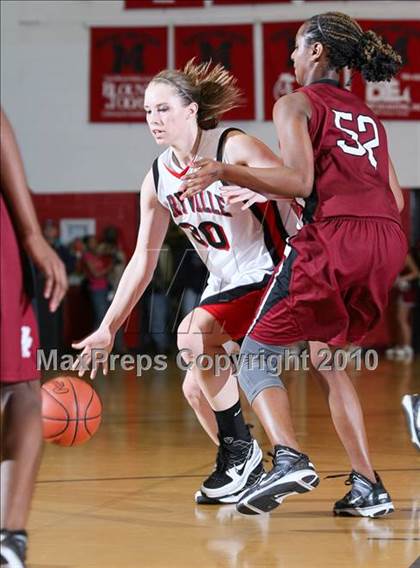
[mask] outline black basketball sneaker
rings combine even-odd
[[[219,505],[222,504],[234,504],[238,502],[243,494],[251,487],[260,480],[263,474],[265,473],[262,461],[261,461],[248,477],[245,487],[237,492],[222,497],[216,498],[211,498],[207,496],[200,490],[195,493],[195,502],[198,504]]]
[[[261,478],[259,482],[246,492],[237,504],[237,509],[240,513],[248,515],[254,515],[269,512],[279,506],[286,497],[295,494],[305,493],[314,489],[319,483],[319,478],[314,468],[307,455],[296,451],[285,446],[278,445],[274,447],[275,452],[273,456],[273,468]]]
[[[243,490],[247,483],[250,475],[254,470],[262,461],[262,452],[256,441],[252,438],[250,442],[242,440],[235,440],[231,437],[219,438],[220,442],[218,451],[215,469],[211,474],[203,483],[201,487],[201,492],[207,497],[214,499],[225,497]]]
[[[27,540],[27,536],[26,531],[12,532],[2,529],[0,532],[0,563],[8,568],[25,568],[25,564]]]
[[[372,483],[368,478],[353,470],[345,482],[346,485],[352,485],[352,489],[341,499],[335,503],[333,511],[335,515],[346,516],[352,516],[375,517],[384,516],[393,512],[394,508],[391,498],[389,494],[384,487],[378,474],[375,472],[376,483]]]
[[[420,397],[418,394],[408,395],[408,394],[403,397],[402,401],[402,405],[406,415],[409,432],[412,443],[420,450]]]

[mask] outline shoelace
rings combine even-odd
[[[216,460],[216,468],[214,473],[221,473],[226,470],[228,462],[228,456],[224,447],[223,444],[220,444],[219,447]]]
[[[352,485],[354,480],[355,476],[353,472],[349,473],[351,474],[346,473],[329,475],[325,476],[324,479],[338,478],[347,476],[347,478],[344,483],[346,484],[344,485]]]
[[[276,465],[275,462],[276,454],[270,451],[268,451],[267,454],[272,460],[272,464],[275,465]],[[263,459],[264,462],[266,462],[269,460]]]
[[[331,475],[326,476],[325,479],[330,478],[348,477],[345,481],[345,485],[352,486],[351,490],[347,492],[343,499],[361,499],[364,497],[364,493],[362,489],[358,486],[356,482],[358,481],[363,483],[363,482],[354,471],[351,471],[350,474],[345,473],[341,474],[337,474]]]
[[[214,472],[213,471],[213,476],[218,477],[222,474],[224,474],[226,470],[242,462],[241,456],[237,456],[235,451],[231,450],[223,444],[220,444],[216,460],[216,468]]]

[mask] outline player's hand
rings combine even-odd
[[[267,198],[262,195],[251,190],[250,189],[234,185],[232,186],[224,186],[219,189],[227,203],[231,204],[238,203],[243,203],[241,210],[245,210],[250,208],[254,203],[266,202]]]
[[[29,236],[24,242],[26,252],[37,268],[41,271],[45,278],[44,294],[44,298],[49,300],[49,308],[52,313],[57,309],[65,294],[68,288],[68,284],[66,272],[64,264],[56,253],[47,242],[41,234]]]
[[[181,200],[201,192],[215,182],[221,179],[222,171],[222,163],[215,160],[205,159],[197,160],[193,165],[193,171],[182,178],[184,182],[181,187],[182,194],[180,195]]]
[[[102,326],[80,342],[72,343],[72,348],[81,350],[72,368],[73,371],[78,370],[79,377],[82,377],[92,363],[90,376],[91,380],[95,378],[98,368],[102,363],[103,369],[103,373],[106,375],[108,371],[108,360],[109,354],[112,350],[114,344],[115,336],[107,326]]]

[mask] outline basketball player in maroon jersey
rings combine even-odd
[[[297,80],[302,87],[292,94],[284,96],[274,106],[274,117],[284,165],[275,168],[259,169],[204,161],[198,164],[199,171],[185,178],[185,197],[194,194],[218,178],[263,193],[305,198],[304,226],[290,242],[283,261],[277,268],[242,347],[241,354],[252,358],[262,352],[266,358],[281,353],[282,347],[296,341],[309,340],[313,371],[324,387],[336,430],[349,456],[353,468],[348,480],[353,488],[333,506],[336,514],[377,517],[393,512],[392,501],[371,464],[362,411],[356,392],[346,372],[333,368],[328,371],[320,371],[321,349],[329,346],[331,351],[348,343],[358,344],[379,320],[386,306],[389,291],[404,262],[408,246],[399,221],[403,198],[388,152],[384,127],[374,113],[355,95],[339,87],[339,71],[346,67],[360,72],[366,81],[387,81],[396,74],[401,64],[401,57],[373,31],[364,32],[356,21],[342,13],[330,12],[312,17],[299,28],[292,57]],[[301,452],[291,423],[287,393],[265,367],[256,371],[249,364],[241,366],[240,383],[274,446],[273,469],[244,495],[238,505],[238,510],[248,515],[275,509],[287,495],[309,491],[320,482],[307,455]]]
[[[36,367],[36,351],[38,347],[38,333],[29,290],[31,279],[25,272],[26,263],[23,259],[26,254],[46,278],[44,297],[49,300],[50,311],[56,311],[67,289],[67,282],[64,265],[43,237],[28,189],[21,158],[11,125],[1,109],[1,191],[0,196],[1,230],[0,256],[1,270],[0,335],[1,358],[0,365],[1,407],[1,524],[0,543],[1,563],[13,568],[24,568],[27,537],[26,528],[32,495],[41,457],[42,439],[41,404],[39,373]]]

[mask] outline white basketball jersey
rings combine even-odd
[[[275,266],[282,258],[286,238],[295,234],[299,224],[299,219],[293,200],[271,201],[255,204],[249,209],[241,211],[241,203],[227,204],[220,191],[222,182],[215,182],[204,191],[182,201],[180,187],[183,182],[181,178],[189,171],[187,167],[184,171],[174,163],[172,148],[168,148],[155,161],[153,170],[158,199],[170,212],[173,220],[185,233],[193,246],[209,270],[209,276],[206,288],[202,296],[202,301],[210,302],[215,295],[215,301],[223,301],[265,286]],[[203,131],[197,154],[197,158],[210,158],[229,163],[229,158],[224,151],[224,144],[227,135],[232,129],[217,128],[212,130]]]

